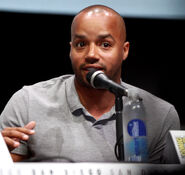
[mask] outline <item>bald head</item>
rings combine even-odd
[[[73,31],[74,29],[77,21],[81,18],[86,16],[87,17],[99,16],[114,17],[117,22],[118,30],[120,33],[120,40],[121,38],[122,42],[125,42],[126,38],[126,30],[125,23],[123,19],[120,15],[119,13],[118,13],[114,10],[106,6],[100,5],[92,5],[94,6],[89,6],[82,10],[74,17],[71,27],[71,37],[72,39]]]

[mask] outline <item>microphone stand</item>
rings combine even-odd
[[[115,101],[116,119],[116,136],[117,142],[116,142],[118,146],[118,160],[120,161],[124,161],[124,151],[123,136],[123,122],[122,117],[123,105],[122,96],[120,95],[115,95],[116,98]]]

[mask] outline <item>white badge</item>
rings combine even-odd
[[[171,130],[170,132],[175,148],[176,151],[180,162],[180,164],[185,164],[185,130]]]

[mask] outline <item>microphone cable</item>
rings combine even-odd
[[[123,134],[116,143],[114,148],[114,152],[116,157],[119,162],[120,160],[120,158],[118,154],[118,146],[123,138]]]

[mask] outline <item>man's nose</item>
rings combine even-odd
[[[98,50],[97,46],[93,43],[94,44],[90,44],[88,49],[87,54],[85,60],[86,58],[86,62],[91,63],[91,64],[97,62],[99,59],[98,54]]]

